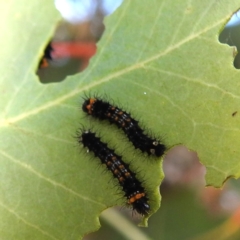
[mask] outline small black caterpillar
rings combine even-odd
[[[115,124],[122,129],[134,146],[134,147],[139,149],[143,152],[145,152],[149,155],[153,155],[159,157],[163,155],[166,149],[166,146],[157,140],[150,137],[145,134],[143,129],[139,126],[138,121],[132,118],[130,114],[126,112],[115,106],[113,106],[108,102],[95,98],[88,98],[83,100],[84,102],[82,106],[82,110],[88,114],[92,116],[101,120],[107,120],[111,123]]]
[[[78,133],[78,142],[80,143],[90,151],[92,151],[96,157],[97,157],[101,160],[102,164],[105,164],[107,168],[111,171],[114,177],[118,179],[118,181],[122,188],[124,192],[127,199],[127,203],[132,206],[133,210],[136,210],[139,214],[143,215],[147,215],[149,213],[150,207],[148,203],[148,198],[146,195],[145,190],[142,186],[141,182],[135,177],[136,174],[130,170],[128,165],[122,159],[122,157],[116,154],[113,149],[108,148],[107,144],[101,141],[99,137],[96,137],[96,134],[90,131],[82,131]]]
[[[53,43],[49,42],[44,51],[44,54],[40,61],[39,66],[39,68],[43,68],[48,67],[49,63],[48,65],[49,60],[52,60],[52,53],[54,50],[52,46],[52,44]]]

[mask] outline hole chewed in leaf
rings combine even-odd
[[[240,33],[240,15],[239,11],[236,11],[232,16],[230,19],[226,24],[223,30],[220,34],[219,37],[219,41],[222,43],[227,44],[232,47],[234,47],[233,50],[233,55],[234,61],[233,59],[233,64],[235,68],[240,69],[240,56],[238,53],[240,49],[240,37],[239,39]]]
[[[52,51],[49,51],[49,43],[44,51],[44,57],[39,60],[39,68],[37,72],[41,82],[44,83],[58,82],[64,80],[67,76],[75,74],[84,70],[88,65],[90,58],[96,53],[96,43],[102,36],[104,29],[103,18],[117,9],[121,3],[121,0],[117,1],[114,3],[108,3],[104,1],[90,1],[86,2],[82,1],[60,1],[56,0],[55,3],[56,7],[59,11],[64,19],[58,26],[52,39],[51,42]]]

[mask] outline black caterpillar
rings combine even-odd
[[[153,155],[159,157],[163,155],[167,147],[161,143],[157,140],[150,137],[145,134],[143,129],[139,126],[138,121],[132,118],[130,114],[126,112],[115,106],[113,106],[108,102],[95,98],[86,98],[82,106],[82,110],[88,114],[92,116],[101,120],[107,120],[111,123],[115,124],[124,131],[130,141],[131,141],[135,148],[139,149],[143,152],[145,152],[149,155]]]
[[[53,43],[49,42],[44,51],[44,54],[40,61],[39,66],[39,68],[43,68],[48,67],[49,63],[48,63],[51,59],[52,61],[52,53],[54,50],[52,46],[52,44]]]
[[[116,154],[113,149],[108,148],[107,144],[101,141],[99,137],[96,137],[96,134],[90,131],[81,131],[78,135],[78,142],[80,143],[90,151],[92,151],[96,157],[97,157],[101,160],[102,164],[105,164],[107,168],[111,171],[114,177],[118,179],[118,181],[122,188],[124,192],[127,199],[127,203],[132,206],[133,210],[136,210],[139,214],[143,215],[147,215],[149,213],[150,207],[148,203],[148,198],[146,195],[145,189],[143,188],[141,183],[135,176],[136,174],[129,169],[129,165],[125,163],[122,159],[122,157]]]

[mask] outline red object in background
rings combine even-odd
[[[85,42],[53,42],[52,44],[53,50],[54,48],[53,54],[52,52],[54,58],[62,58],[66,57],[75,58],[88,58],[88,59],[94,55],[96,51],[96,46],[95,42],[89,43],[90,42],[83,43]]]
[[[88,64],[89,59],[96,53],[96,43],[94,42],[52,42],[53,51],[52,52],[52,57],[53,59],[66,58],[73,58],[80,59],[82,60],[81,69],[79,70],[83,70]]]

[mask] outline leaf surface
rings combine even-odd
[[[30,1],[22,0],[17,3],[12,1],[0,3],[2,36],[0,55],[2,59],[0,68],[2,74],[1,83],[0,154],[0,214],[2,218],[0,225],[2,239],[78,239],[88,232],[96,230],[99,226],[98,215],[106,208],[115,205],[124,205],[126,201],[117,183],[92,155],[79,147],[75,138],[77,129],[82,126],[96,130],[105,142],[117,150],[137,173],[137,177],[143,181],[149,195],[152,214],[156,211],[160,203],[158,188],[163,178],[161,161],[147,158],[139,152],[134,150],[121,132],[113,126],[93,120],[85,116],[80,107],[85,94],[102,96],[129,111],[149,132],[161,137],[169,148],[178,144],[182,144],[197,152],[201,161],[207,168],[206,180],[208,185],[220,186],[228,176],[239,177],[240,170],[239,155],[239,112],[233,118],[232,113],[239,110],[239,73],[232,65],[233,60],[231,47],[218,43],[218,34],[232,14],[239,6],[239,1],[199,1],[125,1],[115,13],[107,17],[105,22],[106,30],[98,45],[97,55],[93,57],[87,70],[82,73],[69,77],[61,83],[41,84],[34,72],[45,44],[53,33],[55,25],[60,18],[51,1]]]

